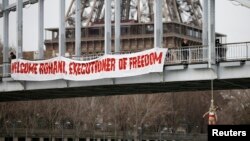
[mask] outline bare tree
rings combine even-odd
[[[33,132],[37,128],[47,129],[51,137],[56,127],[55,122],[59,122],[64,123],[66,120],[70,122],[70,128],[74,128],[76,138],[82,133],[90,132],[94,137],[97,132],[102,132],[107,131],[111,132],[115,135],[122,134],[124,138],[128,138],[137,140],[149,132],[161,132],[164,127],[171,128],[175,131],[180,126],[185,126],[188,132],[206,132],[207,119],[205,119],[201,116],[209,109],[211,97],[209,91],[203,91],[201,92],[189,92],[167,93],[140,95],[128,95],[100,97],[94,97],[67,99],[48,100],[38,101],[13,102],[9,103],[0,103],[0,127],[2,131],[11,128],[10,122],[21,120],[22,122],[20,126],[29,132]],[[249,123],[249,105],[250,97],[249,90],[230,90],[226,91],[215,91],[215,104],[219,106],[221,110],[218,112],[219,124],[240,124]]]

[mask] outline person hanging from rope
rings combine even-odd
[[[211,100],[211,104],[208,112],[206,112],[203,116],[204,119],[207,114],[208,116],[208,125],[215,125],[216,124],[218,120],[217,113],[216,113],[219,108],[218,106],[214,106],[214,104],[213,100]]]

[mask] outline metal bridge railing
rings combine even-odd
[[[165,65],[189,64],[201,63],[205,63],[208,62],[208,47],[206,46],[191,46],[187,47],[182,47],[173,49],[169,49],[166,56]],[[250,42],[246,42],[242,43],[231,43],[218,45],[215,49],[215,58],[217,62],[228,61],[246,60],[250,60]],[[89,55],[85,55],[77,57],[72,57],[72,59],[80,60],[85,61],[95,59],[104,55],[105,54],[101,53],[99,54]],[[113,54],[128,54],[133,53],[139,51],[122,51],[124,52],[114,53],[110,53]]]
[[[182,63],[186,64],[199,63],[207,62],[208,58],[206,57],[208,56],[203,54],[207,54],[207,47],[205,46],[191,46],[189,47],[173,49],[169,49],[166,56],[165,64],[167,65],[184,64]]]
[[[71,59],[81,61],[88,61],[96,59],[104,55],[104,53],[97,53],[99,54],[87,55],[78,56],[74,56],[68,57]]]
[[[87,55],[77,56],[73,56],[69,57],[70,59],[83,61],[87,61],[91,60],[96,59],[103,56],[105,54],[103,53],[97,53],[99,54]],[[114,52],[109,53],[109,55],[118,55],[121,54],[119,55],[124,54],[128,54],[135,53],[140,51],[142,50],[135,50],[133,51],[128,51]]]
[[[168,65],[187,64],[201,63],[205,63],[209,61],[207,56],[208,48],[207,46],[189,46],[189,47],[173,49],[169,49],[166,58],[165,64]],[[217,45],[215,48],[215,60],[216,62],[220,62],[246,60],[250,60],[250,42],[242,42],[238,43],[230,43]]]
[[[186,64],[207,63],[208,61],[207,53],[208,51],[208,47],[206,46],[190,46],[190,47],[171,49],[168,50],[165,61],[165,65],[171,65]],[[250,60],[250,42],[243,42],[239,43],[231,43],[218,45],[215,49],[215,56],[216,62],[231,61],[235,61]],[[85,61],[96,59],[104,55],[103,53],[99,53],[99,54],[77,56],[75,56],[70,57],[71,59]],[[0,78],[10,76],[10,74],[3,76],[3,64],[0,64]],[[114,53],[110,53],[113,54],[128,54],[133,53],[139,51],[122,51],[124,52]],[[10,73],[10,64],[8,64],[9,71]]]
[[[207,47],[201,46],[192,46],[188,47],[175,49],[169,49],[166,56],[165,64],[168,65],[185,63],[187,64],[196,63],[207,62],[207,57],[203,56],[203,54],[207,54]],[[100,53],[98,54],[88,55],[76,56],[68,57],[75,60],[77,60],[86,61],[96,59],[104,55],[104,53]],[[129,54],[141,51],[139,50],[135,50],[137,51],[131,51],[113,52],[109,54]]]
[[[3,72],[3,65],[5,64],[0,64],[0,79],[6,77],[10,77],[10,63],[6,63],[7,65],[8,71],[9,73],[4,75]]]
[[[239,43],[231,43],[218,45],[216,48],[216,60],[217,62],[226,61],[230,61],[245,60],[249,60],[250,58],[250,42],[243,42]]]

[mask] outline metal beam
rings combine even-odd
[[[214,64],[215,64],[215,0],[209,0],[208,3],[208,67],[211,68],[211,65]]]
[[[120,27],[121,13],[121,4],[120,2],[122,1],[118,0],[115,0],[115,52],[120,52],[120,31],[121,25]]]
[[[3,11],[3,77],[7,77],[9,73],[9,69],[7,68],[9,68],[8,64],[9,60],[8,58],[9,50],[9,45],[8,47],[9,41],[9,11]],[[3,8],[7,7],[9,3],[9,0],[3,0]]]
[[[22,0],[18,0],[17,3],[17,43],[16,50],[17,58],[22,58],[23,56],[22,57],[23,47],[23,2]]]
[[[100,9],[96,12],[96,16],[95,21],[99,21],[97,20],[102,19],[104,18],[100,16],[102,16],[102,10],[104,5],[104,1],[102,0],[97,2],[99,3],[98,4],[97,9]]]
[[[39,55],[39,59],[44,59],[44,43],[43,45],[44,37],[44,0],[39,0],[38,7],[39,7],[38,10],[38,31],[39,29],[38,36],[38,47]]]
[[[162,47],[162,42],[163,32],[162,28],[163,30],[162,14],[162,0],[155,0],[154,3],[154,12],[155,10],[154,17],[154,48],[157,48]]]
[[[208,46],[208,0],[203,0],[203,15],[202,19],[203,17],[202,24],[202,42],[203,46]],[[207,50],[203,50],[203,58],[208,58],[208,52]]]
[[[16,11],[17,3],[13,3],[11,4],[6,7],[4,7],[3,11],[0,11],[0,19],[2,17],[4,9],[5,10],[12,11]],[[34,4],[38,2],[38,0],[23,0],[23,7],[24,7],[29,4]]]
[[[72,8],[75,1],[76,0],[71,0],[70,5],[68,9],[66,14],[66,18],[68,18],[70,11]],[[76,4],[76,6],[77,6],[77,5]]]
[[[141,23],[141,12],[140,5],[141,7],[140,3],[140,0],[137,0],[137,17],[138,23]]]
[[[177,22],[183,23],[182,22],[182,20],[181,15],[178,9],[179,9],[181,8],[178,8],[177,3],[177,1],[175,0],[173,0],[173,7],[175,8],[173,8],[175,12],[174,14],[173,12],[174,16],[174,20],[175,22],[177,18]]]
[[[149,11],[148,15],[150,19],[150,21],[153,21],[154,14],[153,13],[154,9],[153,11],[153,1],[152,0],[148,0],[148,3]]]
[[[60,14],[59,21],[60,25],[59,26],[59,56],[65,56],[65,0],[60,0],[60,1],[59,16]]]
[[[93,5],[92,5],[90,13],[89,12],[88,17],[86,22],[86,26],[89,26],[93,17],[94,11],[95,13],[96,5],[97,0],[94,0]]]
[[[76,8],[75,23],[75,54],[76,56],[80,56],[81,54],[81,0],[76,0]]]
[[[171,19],[170,12],[169,13],[169,8],[166,1],[164,1],[163,6],[164,6],[164,10],[163,15],[165,19],[164,23],[165,22],[167,22],[169,17],[169,19]]]
[[[208,44],[208,0],[203,0],[203,15],[202,30],[202,42],[204,46],[207,46]]]
[[[105,54],[109,54],[111,51],[111,0],[105,0],[105,48],[104,52]]]
[[[126,0],[126,7],[125,5],[126,13],[125,20],[129,20],[130,12],[131,8],[130,10],[131,7],[130,6],[131,0]]]
[[[246,8],[250,8],[250,1],[248,0],[233,0],[233,1],[237,1],[238,2],[243,6],[248,7]],[[231,0],[231,1],[232,1],[232,0]]]

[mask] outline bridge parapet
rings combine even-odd
[[[177,65],[186,64],[184,65],[193,64],[205,64],[209,61],[208,60],[207,54],[208,48],[207,46],[187,46],[189,47],[172,48],[168,50],[165,61],[165,66]],[[237,43],[218,44],[215,49],[216,51],[215,59],[217,63],[222,62],[244,61],[250,60],[250,42],[241,42]],[[76,60],[87,61],[91,60],[96,59],[104,55],[103,53],[99,53],[99,54],[86,55],[78,56],[70,56],[69,58]],[[130,54],[136,52],[140,51],[139,50],[137,51],[125,51],[113,53],[110,54]],[[0,64],[0,78],[4,77],[3,73],[3,65],[5,64]],[[6,75],[4,76],[6,77],[10,77],[10,73]],[[10,66],[10,63],[4,63],[9,66]]]
[[[208,50],[208,46],[187,46],[189,47],[171,48],[169,49],[165,60],[165,65],[171,65],[186,64],[190,64],[207,63],[208,61],[207,52]],[[232,61],[245,60],[249,60],[250,58],[250,42],[240,42],[238,43],[234,43],[220,44],[215,47],[216,53],[215,57],[217,62]],[[95,59],[104,55],[103,53],[99,53],[97,54],[87,55],[77,56],[73,56],[69,57],[69,58],[77,60],[86,61],[90,60]],[[141,51],[139,50],[132,50],[134,51],[130,51],[114,52],[110,54],[129,54]]]
[[[176,49],[169,49],[166,57],[165,64],[166,65],[170,65],[185,64],[202,63],[207,63],[208,59],[206,53],[207,55],[208,47],[206,46],[190,46],[188,47],[184,47]]]
[[[219,44],[216,48],[216,61],[219,62],[228,61],[232,61],[245,60],[245,61],[250,59],[250,42],[238,42],[240,43],[235,43]]]
[[[93,96],[128,94],[147,94],[178,91],[186,91],[209,90],[211,89],[210,80],[214,80],[214,90],[239,89],[246,89],[250,88],[250,55],[249,48],[250,42],[246,43],[241,43],[223,44],[217,47],[216,52],[216,63],[210,68],[208,68],[208,64],[206,58],[199,53],[206,51],[206,47],[190,47],[187,49],[169,49],[170,55],[175,56],[175,59],[166,58],[163,72],[151,73],[129,77],[113,78],[109,78],[85,81],[73,81],[61,79],[49,81],[15,81],[9,76],[0,81],[0,101],[11,101],[40,99],[57,98]],[[80,58],[72,58],[78,60],[89,60],[97,58],[103,55],[99,54],[95,56],[84,56]],[[189,56],[188,59],[183,59],[183,51],[188,51],[193,56]],[[224,56],[220,56],[221,51],[224,51]],[[122,52],[126,54],[130,52]]]
[[[171,48],[169,49],[165,60],[165,65],[171,65],[186,64],[190,64],[207,63],[208,61],[207,53],[208,51],[208,46],[187,46],[189,47]],[[229,61],[248,60],[250,59],[250,42],[240,42],[238,43],[234,43],[220,44],[215,47],[216,53],[215,57],[217,62]],[[97,54],[87,55],[77,56],[73,56],[69,57],[69,58],[77,60],[86,61],[90,60],[95,59],[104,55],[103,53],[99,53]],[[141,51],[139,50],[132,50],[134,51],[130,51],[114,52],[110,54],[129,54]]]

